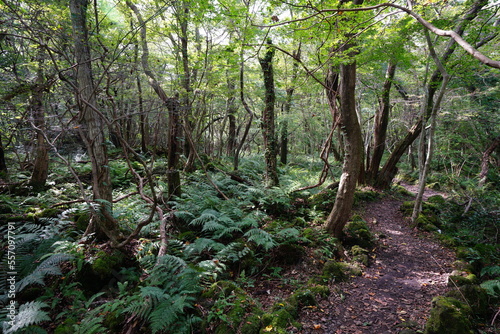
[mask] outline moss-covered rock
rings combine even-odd
[[[400,185],[394,185],[391,190],[393,194],[406,197],[413,196],[415,195],[409,191],[404,187]]]
[[[77,229],[83,231],[85,231],[87,228],[90,222],[90,214],[87,212],[83,212],[83,213],[76,215],[75,216],[75,220]]]
[[[429,318],[426,324],[424,334],[441,334],[445,333],[462,334],[473,334],[472,325],[469,319],[472,313],[471,308],[466,304],[454,298],[440,296],[433,299],[432,304],[433,306],[431,310]]]
[[[465,273],[460,274],[458,273],[455,275],[450,275],[448,279],[448,286],[452,287],[456,286],[460,286],[476,284],[478,283],[478,280],[476,276],[477,275]]]
[[[446,202],[445,198],[440,195],[433,195],[427,199],[427,202],[430,203],[441,205],[445,204]]]
[[[350,245],[358,245],[364,248],[369,248],[373,247],[374,243],[374,237],[366,223],[360,216],[356,215],[352,217],[351,221],[347,223],[344,232],[344,238],[345,244]]]
[[[459,288],[459,290],[454,289],[450,291],[446,294],[447,297],[451,297],[461,301],[465,303],[471,307],[472,312],[480,317],[485,318],[489,317],[490,313],[490,302],[489,297],[487,291],[480,286],[476,285],[464,285]]]
[[[123,253],[117,250],[113,250],[109,252],[102,250],[95,255],[96,259],[94,261],[91,266],[93,271],[102,278],[111,277],[113,270],[117,270],[124,261],[125,257]]]
[[[354,245],[351,249],[350,251],[353,256],[353,260],[358,263],[363,264],[361,265],[368,266],[369,264],[369,251],[363,248],[358,245]]]
[[[215,333],[220,334],[232,333],[253,334],[258,334],[262,326],[262,317],[264,313],[259,303],[249,295],[235,283],[231,281],[218,281],[203,293],[202,296],[211,312],[211,322],[217,326]]]
[[[362,270],[357,266],[355,264],[351,264],[343,262],[339,262],[332,260],[330,260],[325,263],[322,272],[318,280],[322,283],[333,281],[339,282],[340,281],[344,281],[348,280],[352,276],[359,276],[362,274]]]
[[[291,325],[300,329],[301,325],[295,321],[296,316],[292,315],[285,307],[280,309],[268,314],[266,314],[262,317],[262,321],[263,325],[260,331],[261,334],[267,333],[284,334],[288,333],[287,327],[288,329]]]
[[[329,211],[332,209],[336,196],[336,188],[331,187],[333,188],[327,187],[329,188],[326,188],[320,192],[311,196],[307,199],[308,203],[310,203],[311,207],[315,207],[318,210],[325,211]]]
[[[371,202],[376,200],[381,197],[381,193],[377,192],[378,191],[364,189],[362,190],[356,190],[354,196],[354,204],[356,205],[360,203],[361,202]]]

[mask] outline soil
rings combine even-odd
[[[443,247],[428,234],[410,228],[408,218],[403,217],[399,209],[402,201],[388,196],[374,202],[366,204],[362,210],[362,215],[374,234],[378,237],[377,247],[373,250],[369,266],[365,268],[362,276],[356,277],[344,283],[333,283],[330,287],[331,293],[328,298],[320,301],[318,306],[303,309],[298,320],[304,325],[300,333],[373,334],[399,333],[404,329],[422,330],[430,311],[432,298],[443,294],[448,290],[447,283],[449,275],[453,270],[451,265],[455,259],[453,251]],[[424,200],[437,192],[428,190],[424,196]],[[405,185],[409,191],[416,192],[416,188]]]

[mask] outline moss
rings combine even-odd
[[[453,275],[449,276],[448,281],[448,286],[452,287],[455,286],[461,286],[475,284],[478,282],[477,276],[473,274],[469,274],[465,276],[459,275]]]
[[[96,254],[96,258],[92,264],[92,270],[98,275],[102,278],[108,277],[112,275],[112,271],[119,268],[119,266],[123,263],[124,259],[124,254],[118,250],[114,250],[110,253],[101,250]]]
[[[440,190],[441,188],[441,186],[439,182],[435,182],[427,184],[427,187],[434,190]]]
[[[437,237],[439,240],[444,246],[452,248],[457,246],[458,245],[458,241],[453,237],[449,235],[443,234],[438,234]]]
[[[259,333],[268,333],[285,334],[289,333],[288,329],[290,325],[299,328],[301,327],[301,324],[295,321],[295,316],[289,313],[287,309],[283,308],[269,314],[265,314],[262,319],[263,326]]]
[[[309,197],[307,201],[310,203],[311,207],[315,207],[318,210],[326,211],[330,211],[332,209],[336,196],[336,189],[332,189],[326,188],[320,192]]]
[[[343,281],[347,280],[348,277],[344,270],[345,268],[341,263],[333,260],[328,260],[325,264],[322,270],[321,277],[320,275],[321,279],[325,282],[328,282],[332,280],[339,281]]]
[[[376,200],[382,196],[379,192],[372,190],[357,190],[354,195],[354,201],[355,205],[359,204],[361,202],[371,202]]]
[[[355,215],[350,222],[347,223],[343,233],[345,234],[344,239],[345,243],[349,245],[358,245],[364,248],[369,248],[373,247],[374,241],[374,237],[369,228],[366,222],[359,216]]]
[[[308,288],[312,293],[320,297],[321,298],[325,298],[330,295],[330,290],[328,286],[324,285],[313,284],[308,287]]]
[[[60,210],[53,208],[47,208],[43,210],[37,215],[40,218],[53,218],[57,217],[60,212]]]
[[[75,332],[75,330],[72,326],[77,324],[77,321],[73,318],[70,317],[70,318],[65,319],[63,323],[56,327],[54,331],[54,334],[71,334]]]
[[[90,216],[89,214],[85,212],[75,216],[76,224],[77,229],[84,231],[86,230],[90,222]]]
[[[115,311],[113,312],[109,312],[104,316],[103,325],[112,332],[116,333],[120,331],[122,328],[122,323],[125,319],[124,315],[119,312]]]
[[[442,205],[446,203],[446,200],[440,195],[436,195],[429,197],[426,201],[430,203]]]
[[[264,313],[260,305],[249,295],[232,281],[220,281],[215,283],[206,291],[201,296],[208,301],[212,312],[211,318],[213,323],[217,325],[215,333],[220,334],[233,333],[254,334],[258,333],[262,325],[261,319]]]
[[[411,216],[415,204],[414,201],[406,201],[402,203],[400,207],[400,211],[402,212],[404,216]]]
[[[469,263],[465,261],[461,260],[455,260],[452,265],[455,270],[464,271],[462,272],[472,273],[473,269],[473,266]]]
[[[424,334],[440,334],[444,333],[465,334],[473,334],[472,325],[469,319],[472,311],[466,304],[454,298],[440,296],[433,299],[432,304],[433,306],[431,310],[429,318],[426,324]]]
[[[459,288],[459,290],[453,290],[449,291],[446,295],[447,297],[451,297],[466,303],[471,307],[473,313],[481,317],[487,318],[490,314],[489,297],[485,289],[477,285],[464,285]]]
[[[395,195],[406,196],[414,196],[414,194],[409,191],[404,187],[400,185],[394,185],[391,190]]]

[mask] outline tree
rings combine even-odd
[[[70,0],[70,8],[73,31],[73,39],[76,62],[76,77],[75,96],[78,103],[79,113],[79,133],[86,147],[92,166],[92,188],[94,201],[98,208],[93,211],[91,225],[100,233],[104,233],[115,245],[120,238],[120,234],[118,224],[112,216],[112,186],[108,160],[107,146],[104,133],[105,118],[103,114],[99,112],[96,96],[96,92],[92,75],[92,60],[88,36],[87,17],[88,0]]]
[[[267,48],[264,57],[259,59],[263,74],[265,92],[264,105],[261,122],[264,144],[264,152],[266,167],[266,182],[268,187],[274,187],[279,185],[279,182],[277,170],[277,143],[275,129],[275,100],[276,100],[274,83],[273,62],[273,58],[275,51],[269,38],[267,41]]]
[[[345,154],[341,177],[334,205],[325,222],[326,230],[336,237],[340,237],[345,226],[351,216],[351,211],[354,200],[354,194],[363,163],[363,142],[360,125],[356,111],[356,101],[355,97],[356,79],[356,61],[354,57],[358,52],[355,48],[355,43],[352,39],[354,36],[347,34],[345,43],[339,50],[346,53],[347,59],[340,66],[339,77],[340,75],[339,92],[340,108],[339,113],[340,125],[344,135],[344,146]],[[363,0],[354,0],[353,4],[357,5],[362,4]]]
[[[181,126],[181,108],[180,103],[177,97],[168,97],[149,65],[149,49],[147,43],[147,37],[146,24],[138,8],[131,1],[126,1],[127,5],[135,14],[139,24],[141,39],[142,53],[141,62],[144,72],[149,79],[149,83],[155,92],[167,108],[169,117],[168,122],[167,160],[167,171],[168,197],[181,195],[181,188],[179,166],[179,159],[180,145],[179,138]]]

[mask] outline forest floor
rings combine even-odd
[[[447,285],[448,277],[452,270],[451,265],[455,259],[454,252],[442,246],[427,233],[409,227],[409,219],[404,217],[399,209],[403,201],[385,195],[382,199],[366,204],[361,210],[361,214],[379,240],[376,248],[371,255],[370,264],[359,277],[354,277],[347,282],[331,284],[331,296],[319,302],[317,307],[303,309],[299,319],[303,326],[302,333],[361,334],[367,333],[376,334],[398,333],[407,327],[417,331],[422,329],[429,314],[432,298],[443,294],[449,289]],[[423,200],[437,193],[427,189]],[[416,187],[404,185],[410,192],[417,193]]]

